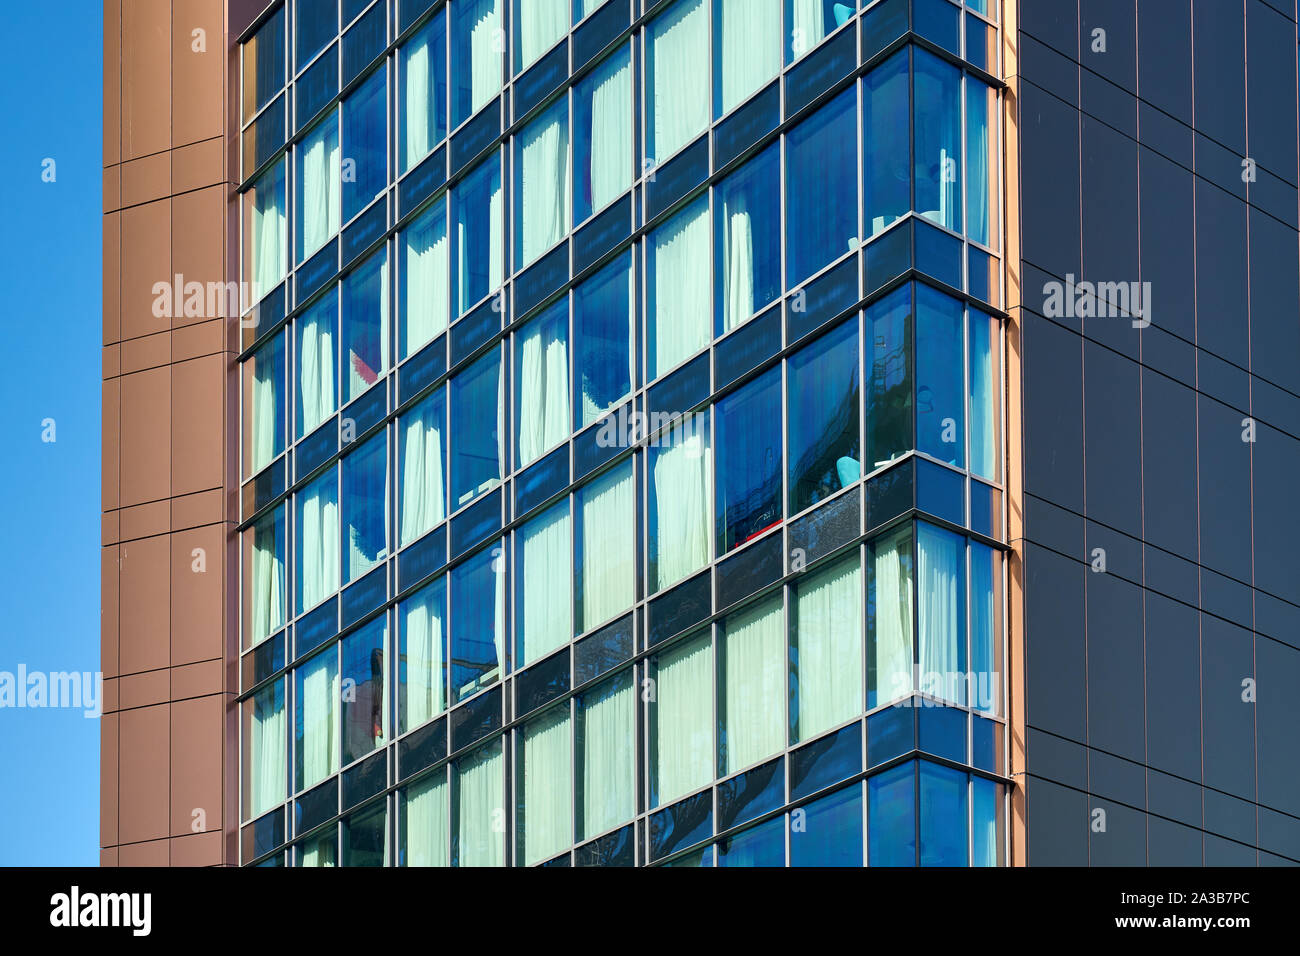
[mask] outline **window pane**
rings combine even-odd
[[[967,837],[967,773],[921,761],[920,774],[921,866],[968,866]]]
[[[999,462],[1001,445],[999,395],[1001,381],[1000,362],[1000,321],[975,310],[969,310],[970,344],[970,470],[976,474],[994,481],[1000,480]]]
[[[458,295],[458,316],[499,287],[504,279],[504,249],[503,214],[499,158],[492,157],[463,180],[453,191],[457,233],[456,241],[458,269],[456,276]]]
[[[382,249],[344,279],[342,285],[342,313],[346,393],[345,402],[358,397],[379,380],[389,367],[389,276],[386,250]]]
[[[399,172],[405,172],[419,163],[446,134],[447,70],[445,36],[445,11],[440,12],[399,50],[399,112]]]
[[[243,271],[245,281],[249,283],[252,302],[256,302],[275,288],[285,276],[287,265],[286,162],[281,160],[264,172],[244,196],[244,248]],[[240,301],[241,310],[251,303]]]
[[[574,303],[575,353],[575,425],[580,428],[598,420],[630,393],[632,385],[631,306],[631,257],[626,255],[608,266],[600,273],[577,288]]]
[[[786,0],[786,14],[789,33],[787,44],[787,63],[795,60],[813,49],[832,31],[847,21],[854,11],[851,3],[837,2],[830,0]]]
[[[343,221],[348,221],[384,189],[387,183],[387,128],[386,67],[381,67],[342,102],[343,198]]]
[[[721,647],[722,672],[719,723],[720,774],[726,776],[748,767],[781,750],[785,744],[785,650],[783,600],[779,592],[774,596],[729,616],[725,621]]]
[[[715,284],[716,309],[718,317],[717,334],[721,335],[742,324],[780,294],[781,274],[780,235],[780,163],[779,144],[774,144],[724,181],[717,189],[715,201],[719,216],[715,224],[716,264],[721,277]]]
[[[874,867],[902,866],[916,867],[915,780],[915,763],[907,763],[868,779],[868,809],[869,831],[868,864]]]
[[[401,638],[401,658],[399,662],[399,707],[400,731],[404,733],[425,723],[442,712],[446,705],[446,579],[441,577],[400,605],[398,616]]]
[[[971,541],[970,546],[971,574],[971,667],[975,680],[973,690],[977,691],[976,699],[970,700],[970,706],[994,715],[1000,714],[1002,693],[1001,670],[1001,556],[990,547]]]
[[[338,716],[337,712],[340,690],[337,650],[333,647],[296,669],[296,721],[295,725],[296,791],[305,790],[339,769]]]
[[[971,862],[973,866],[982,867],[1001,866],[1005,864],[1001,826],[1002,786],[986,778],[972,777],[973,858]]]
[[[318,250],[338,231],[340,223],[340,201],[341,169],[337,115],[333,113],[317,125],[295,149],[297,262],[301,263]]]
[[[244,532],[244,648],[251,647],[283,626],[285,622],[285,570],[286,546],[285,509],[281,507],[261,519],[250,529]]]
[[[296,68],[300,70],[314,56],[339,32],[337,0],[295,0]]]
[[[648,294],[649,374],[652,379],[665,373],[707,345],[711,337],[709,316],[710,290],[710,234],[708,197],[704,195],[685,210],[657,229],[648,245]]]
[[[295,321],[297,340],[297,436],[302,437],[311,432],[338,409],[336,364],[338,293],[335,287]]]
[[[715,117],[733,109],[778,74],[781,63],[781,0],[715,0],[717,20],[715,26],[718,48],[718,71],[716,95],[719,101]]]
[[[709,123],[709,25],[708,8],[703,0],[682,0],[667,13],[654,21],[649,30],[649,84],[652,91],[652,115],[646,119],[647,151],[656,163],[662,162],[704,130]]]
[[[347,765],[383,745],[388,737],[388,690],[385,678],[385,663],[387,659],[387,617],[382,616],[341,640],[342,658],[342,678],[343,765]]]
[[[504,670],[504,559],[498,546],[485,550],[451,571],[452,673],[453,704],[500,680]]]
[[[516,29],[515,68],[519,71],[527,68],[564,36],[570,25],[570,0],[514,0],[514,20]]]
[[[296,568],[297,594],[296,611],[300,613],[315,606],[338,589],[340,558],[337,470],[331,469],[296,496],[297,564]]]
[[[704,411],[679,419],[678,424],[662,433],[650,452],[650,469],[652,485],[650,524],[650,556],[652,591],[658,591],[678,582],[706,564],[710,558],[710,510],[712,470],[708,428],[708,412]]]
[[[582,783],[579,834],[584,841],[623,824],[634,816],[636,811],[636,782],[635,713],[637,701],[630,672],[598,685],[578,698],[578,744],[582,768]]]
[[[857,321],[851,319],[791,357],[788,365],[789,403],[790,513],[795,513],[831,495],[860,478],[859,358]]]
[[[961,74],[958,68],[917,47],[915,51],[915,118],[914,123],[916,178],[915,208],[922,216],[957,232],[961,232],[962,220],[960,201],[960,94]]]
[[[333,867],[337,865],[338,847],[338,833],[336,825],[318,836],[311,838],[299,845],[297,852],[297,860],[296,865],[300,867]]]
[[[916,332],[917,424],[917,449],[960,468],[964,463],[965,427],[964,423],[963,326],[963,308],[962,303],[919,282],[916,286],[917,324]]]
[[[526,467],[570,435],[568,336],[569,300],[564,297],[541,316],[531,320],[514,338],[515,351],[514,355],[518,467]]]
[[[399,248],[405,249],[400,297],[401,323],[401,356],[404,360],[447,328],[449,307],[449,271],[447,232],[444,201],[440,199],[403,231],[399,240]]]
[[[793,690],[791,718],[794,742],[808,740],[862,712],[862,577],[859,557],[855,554],[811,574],[797,584],[796,621],[790,654]]]
[[[285,86],[284,9],[282,6],[263,24],[242,48],[243,96],[242,118],[246,121],[251,119],[254,113],[266,105]]]
[[[502,55],[506,47],[500,21],[499,0],[462,0],[452,6],[454,19],[452,59],[453,93],[453,126],[457,126],[495,97],[502,87]]]
[[[572,845],[572,751],[568,702],[523,726],[521,736],[520,836],[523,860],[526,865],[533,865],[544,861]]]
[[[784,838],[785,822],[783,818],[776,818],[719,843],[718,867],[780,867],[785,865],[785,843]]]
[[[454,862],[459,867],[504,865],[504,839],[505,835],[503,798],[504,776],[504,762],[500,742],[495,742],[458,761],[456,765],[457,793],[457,828],[454,837]]]
[[[445,393],[440,389],[419,403],[398,420],[401,460],[400,497],[401,545],[409,544],[444,519],[446,509],[445,470]]]
[[[574,222],[580,223],[627,191],[632,181],[632,128],[634,112],[631,63],[629,50],[625,47],[610,56],[575,86],[574,149],[575,175]]]
[[[518,269],[527,266],[557,243],[568,232],[569,189],[567,100],[561,99],[519,134],[516,147],[515,186],[517,192],[516,253]]]
[[[912,620],[912,531],[909,525],[871,542],[869,548],[868,611],[868,709],[911,695],[913,687]]]
[[[449,855],[449,788],[446,782],[446,770],[441,770],[403,792],[400,824],[403,844],[403,851],[400,858],[402,865],[414,867],[440,867],[448,865]]]
[[[758,536],[781,522],[781,374],[776,367],[718,403],[716,420],[718,449],[717,525],[718,553],[723,554]]]
[[[992,247],[996,239],[996,220],[993,204],[998,194],[995,163],[992,156],[996,135],[992,122],[996,116],[996,95],[992,89],[968,76],[966,80],[966,190],[967,234],[973,240]]]
[[[388,557],[386,530],[387,522],[387,440],[384,432],[369,440],[359,451],[342,458],[342,496],[343,517],[348,542],[345,583],[358,579]]]
[[[708,783],[713,779],[714,768],[712,731],[713,667],[711,642],[707,635],[677,646],[656,658],[654,664],[654,775],[651,806],[667,805],[683,795]]]
[[[792,814],[792,822],[799,813],[800,827],[791,826],[790,839],[790,865],[794,867],[860,867],[863,863],[863,820],[862,789],[860,784],[855,784],[812,802]]]
[[[543,657],[567,643],[572,635],[572,565],[569,505],[566,499],[521,528],[516,537],[516,624],[518,631],[519,666],[525,666]]]
[[[257,474],[285,449],[285,373],[284,336],[277,334],[273,340],[262,347],[243,365],[244,399],[243,434],[244,470],[245,478]]]
[[[581,562],[576,573],[579,605],[578,633],[589,631],[627,610],[634,601],[636,536],[635,531],[635,492],[632,461],[631,459],[579,490],[577,501],[581,524]]]
[[[871,306],[866,312],[867,359],[866,432],[867,452],[866,459],[868,472],[883,467],[913,448],[913,398],[911,350],[912,323],[911,288],[908,284]]]
[[[921,522],[918,527],[917,577],[919,673],[920,689],[945,700],[965,705],[965,538]]]
[[[868,235],[874,236],[905,215],[910,207],[910,175],[908,50],[904,48],[864,78],[865,155],[871,157],[871,162],[865,164],[865,210]]]
[[[787,288],[793,288],[826,265],[857,247],[859,243],[858,220],[856,124],[857,100],[856,89],[850,88],[790,132],[787,141],[786,197],[787,207]]]
[[[504,475],[503,390],[500,353],[493,351],[450,381],[450,393],[452,429],[451,466],[453,507],[458,509],[472,499],[496,486]]]
[[[287,775],[287,750],[285,684],[280,680],[260,691],[243,704],[243,776],[244,786],[243,799],[244,819],[250,819],[260,816],[282,803],[286,797]]]

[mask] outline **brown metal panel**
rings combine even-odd
[[[218,440],[224,429],[224,386],[225,364],[223,355],[215,355],[173,365],[171,436],[172,494],[179,495],[223,487],[223,450]]]
[[[172,836],[181,836],[197,832],[220,831],[222,824],[222,696],[215,695],[176,702],[171,705],[172,736],[171,755],[171,784],[172,800],[170,827]]]
[[[170,612],[169,577],[170,549],[167,535],[121,544],[119,661],[121,674],[128,674],[168,667],[170,663]]]
[[[168,440],[171,433],[171,368],[165,367],[121,377],[121,502],[123,506],[157,500],[169,496],[171,484],[171,451]]]
[[[123,210],[121,221],[120,287],[121,335],[124,339],[137,337],[169,329],[171,325],[166,309],[160,308],[162,315],[155,315],[156,283],[173,284],[171,237],[171,199],[164,199]]]
[[[221,135],[223,130],[223,67],[225,44],[222,0],[172,0],[172,146],[181,146]]]
[[[120,735],[119,834],[121,844],[158,840],[167,836],[169,804],[170,703],[122,712],[119,717]],[[127,849],[123,846],[123,864],[128,865],[125,859]]]
[[[173,666],[220,658],[223,652],[222,629],[222,599],[224,580],[224,525],[213,525],[206,527],[172,534],[171,659]],[[191,691],[182,696],[194,696]],[[219,685],[211,690],[221,690]]]
[[[171,5],[170,0],[129,0],[123,5],[121,51],[122,64],[121,115],[122,137],[121,149],[123,161],[164,151],[171,146]]]

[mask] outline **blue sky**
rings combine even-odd
[[[97,0],[34,3],[0,2],[0,89],[4,90],[5,138],[0,153],[0,300],[4,306],[4,372],[0,376],[0,495],[5,507],[0,530],[0,671],[99,671],[101,378],[102,4]],[[0,709],[0,865],[96,865],[98,861],[99,722],[74,709]],[[43,160],[53,158],[55,182],[42,182]],[[43,420],[54,419],[54,442],[42,442]]]

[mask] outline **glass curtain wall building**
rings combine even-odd
[[[999,25],[985,0],[848,0],[289,0],[264,12],[240,42],[240,272],[257,302],[242,321],[239,732],[240,863],[295,866],[704,865],[1004,865],[1007,861],[1006,538]]]

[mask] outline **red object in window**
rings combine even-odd
[[[351,356],[353,368],[368,386],[373,384],[378,380],[378,376],[359,355],[353,352]]]
[[[764,534],[771,529],[781,524],[781,520],[778,519],[765,527],[754,532],[745,538],[741,543],[742,544],[746,543]]]

